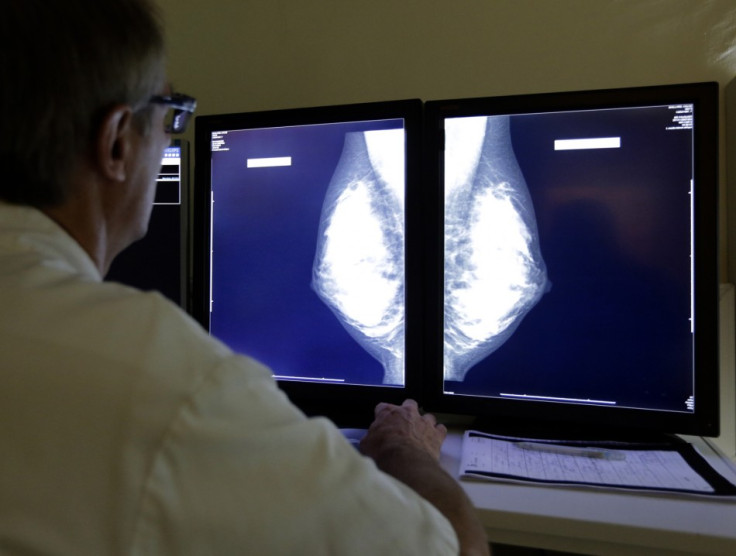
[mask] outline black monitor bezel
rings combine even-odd
[[[718,296],[718,132],[719,86],[716,82],[698,83],[615,89],[429,101],[425,105],[426,152],[427,168],[426,183],[431,189],[425,257],[431,282],[427,288],[428,296],[425,300],[428,360],[433,362],[425,384],[424,398],[426,407],[436,412],[469,415],[499,426],[511,423],[533,429],[552,428],[555,432],[591,429],[594,434],[639,431],[646,433],[687,434],[717,437],[719,430]],[[442,151],[444,137],[441,123],[444,117],[483,115],[504,115],[682,103],[695,104],[694,153],[695,198],[694,202],[695,312],[694,358],[697,371],[695,382],[697,404],[694,413],[655,412],[647,410],[447,395],[443,393],[443,251],[444,203]]]
[[[388,387],[361,385],[343,385],[289,381],[279,381],[279,386],[305,414],[326,416],[342,426],[366,426],[372,421],[374,408],[379,402],[400,403],[407,398],[419,398],[421,390],[421,330],[412,323],[422,322],[418,315],[423,298],[421,279],[421,261],[414,246],[421,242],[421,203],[415,202],[421,198],[422,116],[423,104],[418,98],[389,101],[197,116],[195,120],[195,169],[193,270],[192,283],[193,299],[192,316],[209,331],[209,270],[210,216],[209,203],[211,182],[210,167],[210,138],[213,131],[241,129],[277,127],[391,119],[404,119],[406,134],[406,152],[405,229],[407,246],[405,251],[406,347],[406,383],[404,387]]]

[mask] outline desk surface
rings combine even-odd
[[[736,500],[715,498],[564,487],[497,483],[462,479],[461,483],[478,510],[491,542],[589,554],[634,555],[720,554],[736,556]],[[736,482],[736,468],[713,448],[709,442],[701,438],[685,437],[687,441],[695,445],[709,462],[724,476]],[[458,478],[462,431],[451,431],[442,448],[442,465],[454,476]]]

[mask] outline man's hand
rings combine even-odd
[[[430,455],[435,461],[439,460],[441,446],[447,434],[446,426],[437,423],[436,418],[430,414],[421,415],[415,400],[407,400],[400,406],[382,403],[375,408],[375,419],[360,445],[361,451],[366,455],[376,458],[385,450],[399,445],[416,448]]]
[[[489,546],[482,526],[468,497],[455,479],[445,472],[439,464],[440,450],[447,433],[446,426],[437,423],[435,417],[429,414],[421,415],[415,401],[407,400],[400,406],[389,404],[379,404],[375,411],[375,420],[360,445],[361,451],[374,460],[380,469],[407,485],[432,504],[446,517],[453,527],[459,540],[462,555],[489,555]]]

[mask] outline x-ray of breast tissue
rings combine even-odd
[[[346,133],[342,154],[327,190],[322,210],[313,267],[312,287],[357,342],[383,365],[384,371],[383,383],[389,385],[404,385],[404,324],[405,318],[404,283],[404,132],[400,129]]]
[[[514,332],[524,317],[537,303],[550,286],[540,248],[532,200],[512,147],[507,116],[448,118],[445,128],[445,163],[444,331],[444,379],[461,382],[470,368],[500,347]]]

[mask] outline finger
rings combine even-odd
[[[424,420],[428,421],[433,426],[437,424],[437,420],[435,416],[431,413],[427,413],[422,416]]]
[[[402,403],[402,407],[405,407],[415,411],[418,413],[418,405],[416,401],[412,399],[407,399]]]
[[[399,406],[384,402],[380,402],[375,408],[374,412],[374,416],[377,417],[382,414],[386,412],[391,411],[397,408]]]

